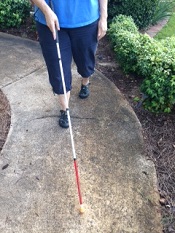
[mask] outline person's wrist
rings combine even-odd
[[[105,12],[101,12],[100,17],[102,19],[106,19],[107,21],[108,16],[107,12],[103,11]]]
[[[50,14],[51,8],[46,4],[45,4],[42,11],[43,11],[43,12],[45,16]]]

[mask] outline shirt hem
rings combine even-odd
[[[60,22],[60,28],[76,28],[86,26],[98,20],[100,18],[98,17],[95,18],[87,22],[75,24],[73,25],[65,24],[61,24]],[[42,24],[46,25],[46,21],[44,20],[35,19],[36,21]]]

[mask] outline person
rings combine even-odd
[[[58,95],[61,110],[60,111],[59,125],[64,128],[68,128],[69,126],[67,114],[67,110],[69,107],[69,103],[72,79],[71,69],[72,57],[76,65],[78,73],[82,76],[79,95],[80,98],[84,99],[88,97],[90,93],[89,88],[89,78],[94,73],[95,61],[95,54],[99,40],[106,34],[107,28],[107,8],[108,0],[53,0],[51,5],[51,0],[30,0],[35,6],[35,15],[36,25],[42,52],[47,67],[50,83],[54,93]],[[56,33],[58,32],[60,50],[66,88],[67,102],[65,100],[61,78],[56,43]],[[50,9],[52,5],[53,9]]]

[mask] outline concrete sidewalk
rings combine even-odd
[[[86,211],[82,216],[76,211],[79,207],[70,140],[69,131],[58,127],[58,121],[59,109],[56,96],[52,94],[50,86],[48,82],[47,73],[38,43],[0,33],[0,67],[1,73],[0,86],[10,102],[12,118],[10,131],[6,142],[1,153],[0,164],[1,169],[0,176],[0,233],[7,233],[131,233],[162,233],[160,214],[159,210],[156,173],[153,163],[147,160],[143,148],[143,142],[141,126],[132,109],[115,86],[99,72],[94,73],[91,83],[91,96],[86,100],[82,100],[77,97],[80,86],[80,81],[74,65],[73,68],[73,88],[71,98],[70,109],[76,150],[78,161],[83,200]],[[4,164],[10,165],[2,171]]]

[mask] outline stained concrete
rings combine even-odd
[[[63,129],[58,126],[59,107],[57,101],[57,97],[52,94],[48,80],[47,73],[38,43],[0,33],[0,86],[10,102],[12,116],[9,134],[0,156],[0,232],[5,233],[100,233],[162,233],[161,220],[158,199],[156,171],[152,162],[147,159],[144,152],[143,145],[142,128],[136,116],[130,106],[116,87],[97,70],[92,78],[90,88],[91,94],[87,100],[80,100],[77,95],[80,85],[80,78],[76,71],[75,64],[72,68],[73,76],[73,87],[70,104],[70,110],[78,165],[84,206],[86,210],[83,215],[79,215],[78,209],[79,205],[74,171],[69,129]],[[6,169],[2,170],[5,164],[9,165]]]

